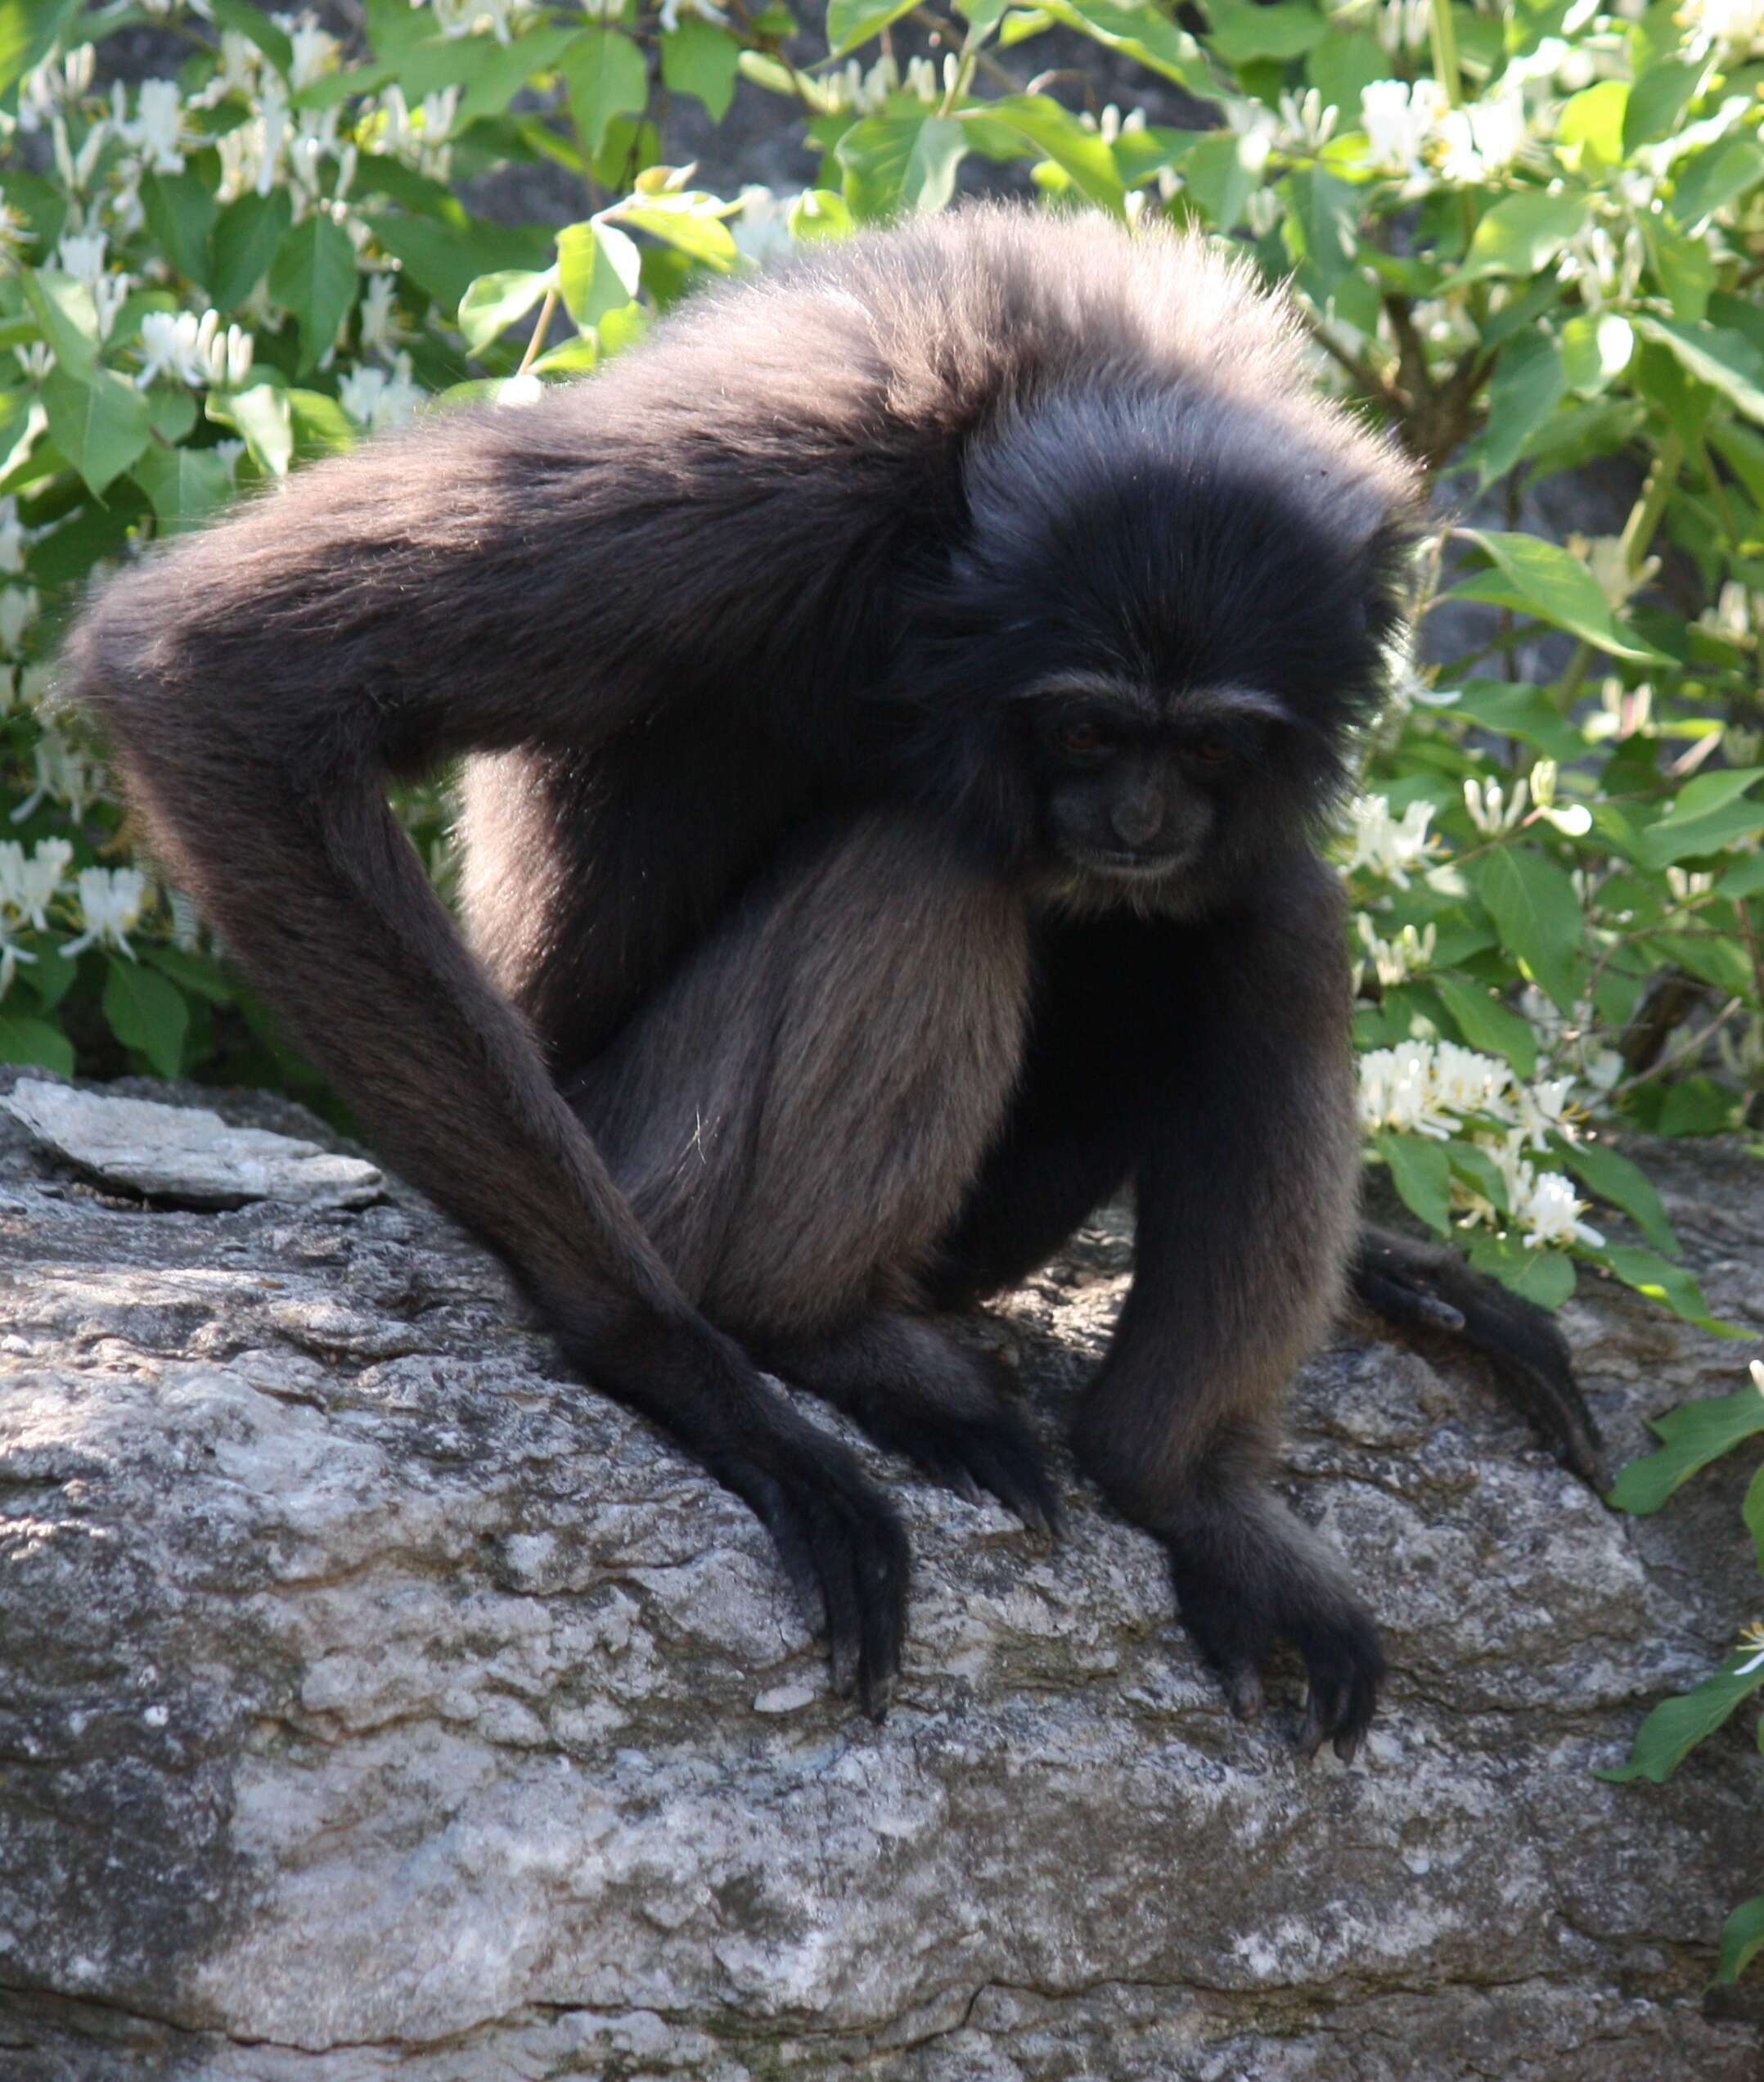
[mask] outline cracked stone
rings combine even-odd
[[[1717,1469],[1646,1521],[1613,1516],[1553,1463],[1467,1362],[1343,1335],[1294,1386],[1289,1490],[1339,1548],[1386,1629],[1391,1694],[1359,1767],[1296,1760],[1294,1682],[1275,1671],[1267,1725],[1234,1723],[1180,1632],[1156,1547],[1108,1514],[1056,1453],[1070,1530],[1054,1553],[847,1435],[902,1504],[916,1558],[907,1670],[880,1728],[839,1704],[758,1523],[653,1431],[571,1381],[493,1263],[395,1179],[365,1208],[259,1197],[263,1174],[205,1213],[186,1191],[120,1201],[24,1128],[16,1094],[44,1074],[0,1070],[0,2039],[4,2082],[495,2082],[549,2077],[880,2082],[1756,2082],[1757,2029],[1705,2012],[1713,1932],[1750,1875],[1759,1765],[1743,1715],[1662,1787],[1602,1784],[1645,1709],[1730,1644],[1757,1580],[1738,1507],[1748,1467]],[[1564,1320],[1617,1457],[1645,1446],[1646,1416],[1742,1379],[1744,1354],[1587,1278]],[[1121,1299],[1131,1226],[1107,1214],[987,1327],[1017,1353],[1031,1418],[1052,1441]],[[1645,1152],[1720,1316],[1764,1325],[1764,1165],[1718,1142]],[[286,1101],[132,1084],[85,1105],[154,1101],[165,1177],[253,1129],[357,1163]]]

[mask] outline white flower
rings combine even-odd
[[[137,92],[134,118],[128,118],[126,88],[120,81],[112,89],[112,120],[117,133],[140,159],[146,170],[172,174],[183,170],[186,160],[180,148],[184,120],[182,91],[175,79],[151,79],[142,82]]]
[[[723,10],[711,3],[711,0],[684,0],[694,13],[704,19],[721,25],[727,26],[729,17]],[[682,0],[661,0],[659,17],[659,25],[664,34],[670,34],[677,29]]]
[[[17,656],[26,634],[38,612],[39,597],[34,588],[10,585],[0,591],[0,653],[12,656]]]
[[[1437,946],[1438,928],[1430,923],[1420,934],[1412,924],[1405,924],[1397,939],[1389,942],[1379,938],[1370,917],[1363,913],[1357,914],[1356,925],[1381,988],[1389,989],[1424,971],[1430,964]]]
[[[1411,182],[1425,186],[1429,177],[1424,155],[1450,105],[1442,88],[1433,79],[1422,79],[1411,84],[1394,79],[1370,82],[1361,89],[1361,123],[1368,140],[1371,163],[1380,170],[1403,175]]]
[[[290,84],[296,93],[333,68],[341,47],[339,41],[322,27],[316,15],[308,10],[296,16],[283,14],[273,18],[288,36],[292,52]]]
[[[1499,779],[1480,780],[1467,777],[1463,784],[1464,800],[1472,822],[1479,833],[1490,837],[1502,836],[1516,827],[1528,806],[1528,782],[1523,777],[1516,782],[1510,801]]]
[[[1447,112],[1439,122],[1440,171],[1447,180],[1465,183],[1481,181],[1505,169],[1516,160],[1527,144],[1528,136],[1523,100],[1517,88],[1503,82],[1501,88],[1485,99]]]
[[[1679,20],[1685,20],[1706,39],[1730,45],[1736,53],[1744,53],[1764,38],[1764,0],[1693,0]]]
[[[18,841],[0,842],[0,913],[40,931],[47,928],[47,907],[56,894],[73,855],[73,846],[65,840],[52,838],[39,841],[29,856]]]
[[[1529,1176],[1528,1192],[1514,1197],[1514,1218],[1526,1227],[1524,1243],[1531,1248],[1550,1246],[1567,1246],[1577,1242],[1595,1247],[1604,1245],[1603,1234],[1580,1219],[1587,1204],[1579,1199],[1570,1180],[1563,1173],[1548,1172]]]
[[[761,268],[789,255],[795,248],[789,228],[790,203],[781,201],[770,187],[749,183],[740,189],[740,214],[729,228],[737,250],[752,264]]]
[[[394,358],[391,372],[376,367],[362,366],[340,376],[338,396],[345,412],[363,427],[376,433],[406,423],[422,401],[422,392],[412,379],[409,354],[402,352]]]
[[[216,142],[222,163],[221,200],[228,201],[250,191],[267,196],[274,187],[293,125],[286,91],[274,75],[264,76],[253,118],[223,134]]]
[[[1349,851],[1346,864],[1349,871],[1362,869],[1385,878],[1399,889],[1409,888],[1411,871],[1420,872],[1438,848],[1439,840],[1427,833],[1433,806],[1422,800],[1411,804],[1400,820],[1392,818],[1388,800],[1384,795],[1358,797],[1349,807]]]
[[[361,302],[358,319],[358,345],[362,353],[375,352],[389,355],[394,351],[401,332],[395,303],[395,278],[391,273],[381,272],[370,274]]]
[[[10,496],[0,500],[0,575],[15,576],[23,573],[25,565],[25,551],[29,535],[18,516],[16,497]]]
[[[75,823],[99,792],[96,770],[91,760],[66,741],[53,726],[44,726],[32,753],[37,786],[11,810],[11,822],[22,824],[47,797],[65,804]]]
[[[93,945],[107,945],[134,959],[126,935],[137,923],[150,888],[146,876],[133,867],[110,870],[96,867],[82,869],[78,878],[78,901],[85,931],[66,944],[62,952],[71,957]]]
[[[1573,1115],[1579,1110],[1572,1104],[1573,1078],[1563,1077],[1515,1087],[1513,1097],[1519,1120],[1521,1136],[1533,1151],[1542,1152],[1548,1147],[1548,1134],[1552,1131],[1573,1142],[1578,1133]]]
[[[137,383],[143,388],[161,375],[196,387],[239,387],[248,376],[254,359],[254,343],[250,335],[233,324],[221,335],[219,314],[211,309],[198,317],[192,313],[149,313],[142,320],[142,345],[145,362]]]

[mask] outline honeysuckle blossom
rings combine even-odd
[[[97,769],[92,761],[65,740],[52,725],[45,724],[32,751],[36,787],[11,811],[11,822],[20,824],[48,798],[65,804],[75,823],[100,793]]]
[[[1361,89],[1361,124],[1368,141],[1370,163],[1378,170],[1403,176],[1411,183],[1424,187],[1432,179],[1425,155],[1450,105],[1443,89],[1433,79],[1424,79],[1411,83],[1391,79],[1369,83]]]
[[[365,119],[358,132],[376,151],[395,158],[435,179],[446,180],[451,168],[451,151],[447,142],[461,97],[454,87],[431,92],[413,110],[400,88],[394,83],[384,89],[372,116]]]
[[[515,27],[534,11],[530,0],[426,0],[440,34],[448,38],[461,37],[488,28],[500,43],[507,44],[512,40]],[[412,0],[412,7],[424,6],[425,0]]]
[[[73,856],[73,846],[65,840],[52,838],[39,840],[29,854],[18,840],[0,842],[0,915],[40,931],[47,928],[47,906],[56,895]]]
[[[95,68],[96,48],[89,43],[71,48],[59,61],[47,60],[26,74],[20,86],[16,119],[20,129],[29,134],[49,124],[64,105],[79,100],[90,88]]]
[[[255,347],[251,336],[234,324],[220,332],[220,315],[211,309],[202,314],[150,313],[142,321],[142,345],[146,363],[136,381],[143,388],[162,375],[194,387],[239,387],[250,372]]]
[[[1382,877],[1399,889],[1409,888],[1411,872],[1422,872],[1438,849],[1439,840],[1427,833],[1433,806],[1423,800],[1411,804],[1400,819],[1393,818],[1388,798],[1378,795],[1357,797],[1348,807],[1349,848],[1345,866],[1351,871],[1361,868]]]
[[[1726,44],[1737,54],[1744,54],[1764,40],[1764,0],[1691,0],[1680,17],[1700,40]]]
[[[283,14],[277,19],[288,37],[292,55],[289,79],[292,91],[298,92],[335,67],[342,47],[339,41],[322,26],[316,14],[308,9],[295,18]]]
[[[1548,1148],[1548,1137],[1552,1132],[1572,1141],[1577,1137],[1576,1115],[1582,1111],[1573,1102],[1573,1079],[1564,1077],[1537,1081],[1529,1084],[1515,1084],[1511,1097],[1519,1116],[1522,1134],[1532,1150],[1541,1152]]]
[[[664,34],[672,34],[678,28],[682,6],[686,5],[691,11],[701,18],[726,27],[730,20],[725,11],[713,4],[712,0],[661,0],[659,13],[659,25]]]
[[[16,496],[0,498],[0,575],[12,576],[24,573],[28,533],[19,516]]]
[[[1438,119],[1438,172],[1449,182],[1465,183],[1484,180],[1510,166],[1527,145],[1528,135],[1523,98],[1517,88],[1504,84],[1485,99],[1447,111]]]
[[[1413,924],[1406,924],[1394,940],[1387,941],[1379,937],[1370,917],[1364,913],[1356,914],[1356,926],[1380,987],[1388,989],[1425,970],[1432,962],[1438,940],[1438,926],[1430,924],[1420,933]]]
[[[389,357],[395,351],[401,333],[396,310],[394,276],[384,272],[370,274],[360,303],[358,321],[358,342],[361,353],[380,353]]]
[[[126,934],[137,924],[150,889],[146,876],[133,868],[109,869],[96,867],[83,869],[78,877],[77,899],[84,931],[66,944],[62,952],[70,958],[92,946],[109,946],[131,958],[135,958]]]
[[[729,223],[731,235],[739,253],[754,265],[762,267],[789,256],[795,249],[789,223],[790,204],[767,187],[749,183],[740,190],[740,214]]]
[[[250,192],[266,196],[273,189],[294,124],[285,89],[277,78],[266,74],[258,93],[253,117],[215,139],[222,168],[218,198],[226,202]]]
[[[16,657],[21,648],[25,634],[38,615],[39,597],[34,588],[10,584],[0,591],[0,653]]]
[[[339,398],[345,413],[370,431],[380,431],[403,425],[412,417],[422,399],[423,393],[413,380],[409,354],[402,352],[394,357],[391,372],[377,367],[361,366],[339,378]]]
[[[112,88],[111,121],[115,133],[142,164],[144,170],[169,174],[182,172],[186,163],[181,147],[184,123],[183,96],[178,83],[173,79],[151,79],[142,81],[137,90],[133,116],[129,115],[127,89],[120,80]]]
[[[1561,1172],[1531,1173],[1529,1167],[1524,1167],[1526,1191],[1514,1195],[1514,1219],[1523,1229],[1523,1242],[1528,1247],[1566,1246],[1577,1242],[1595,1248],[1602,1246],[1605,1240],[1602,1233],[1580,1218],[1586,1210],[1586,1204],[1578,1197],[1572,1181]]]

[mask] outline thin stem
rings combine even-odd
[[[1462,106],[1463,89],[1454,27],[1451,19],[1450,0],[1430,0],[1429,32],[1435,76],[1446,92],[1450,106],[1454,108]]]
[[[520,375],[527,373],[542,349],[545,338],[560,300],[559,289],[554,285],[547,291],[531,336],[516,373]]]

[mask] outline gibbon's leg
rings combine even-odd
[[[810,832],[765,872],[601,1053],[564,1088],[687,1296],[763,1364],[849,1413],[877,1439],[961,1489],[990,1488],[1039,1530],[1051,1528],[1057,1512],[1033,1440],[982,1359],[918,1314],[918,1276],[997,1130],[1019,1070],[1028,989],[1028,931],[1021,899],[965,868],[942,835],[894,815]]]
[[[1339,885],[1325,868],[1303,856],[1292,860],[1235,915],[1195,925],[1132,922],[1076,940],[1051,987],[1091,1013],[1122,1039],[1115,1103],[1132,1110],[1138,1207],[1135,1278],[1108,1356],[1085,1397],[1073,1436],[1082,1462],[1118,1507],[1167,1547],[1184,1621],[1240,1715],[1260,1708],[1259,1665],[1278,1638],[1293,1641],[1307,1668],[1311,1698],[1301,1745],[1309,1755],[1326,1738],[1349,1760],[1371,1718],[1383,1665],[1375,1630],[1325,1546],[1282,1506],[1268,1486],[1283,1390],[1294,1368],[1325,1334],[1338,1308],[1354,1234],[1358,1158]],[[1118,978],[1106,1010],[1096,993]]]
[[[1380,1321],[1407,1334],[1441,1335],[1464,1342],[1487,1359],[1507,1399],[1532,1422],[1568,1467],[1601,1494],[1609,1487],[1600,1430],[1575,1378],[1567,1345],[1550,1315],[1471,1269],[1456,1252],[1367,1224],[1360,1231],[1350,1269],[1353,1294]]]

